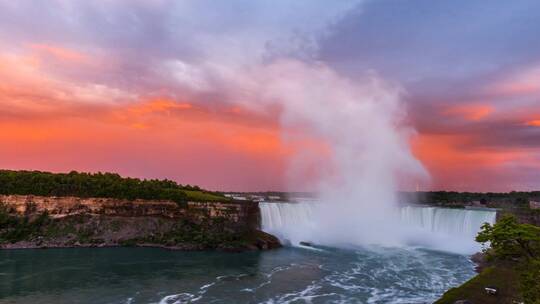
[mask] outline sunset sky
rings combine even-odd
[[[215,190],[289,190],[291,162],[307,152],[325,156],[327,146],[301,127],[283,123],[283,104],[262,103],[252,98],[265,83],[255,85],[259,72],[275,62],[300,62],[307,65],[322,66],[353,83],[368,74],[375,75],[400,89],[405,123],[411,127],[410,147],[431,177],[420,184],[421,189],[484,191],[540,190],[540,0],[494,1],[461,0],[445,1],[422,0],[266,1],[236,0],[225,1],[57,0],[46,1],[0,0],[0,168],[55,171],[111,171],[140,178],[169,178],[184,184],[196,184]],[[288,80],[290,75],[280,72],[279,77]]]

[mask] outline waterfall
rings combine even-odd
[[[262,219],[262,226],[263,230],[273,231],[282,229],[288,227],[300,226],[307,227],[314,225],[312,219],[314,210],[313,203],[260,203]]]
[[[486,222],[492,224],[495,222],[496,212],[491,210],[461,209],[456,209],[432,207],[420,207],[406,206],[401,209],[401,219],[404,224],[420,228],[429,232],[452,235],[459,235],[473,239],[480,230],[482,225]]]
[[[492,210],[456,209],[429,207],[406,206],[400,208],[401,230],[395,233],[401,234],[405,244],[462,253],[473,253],[480,249],[479,244],[474,241],[475,236],[480,230],[482,225],[487,222],[491,224],[495,223],[496,212]],[[318,243],[320,234],[317,230],[317,224],[313,220],[313,214],[318,211],[318,202],[283,203],[273,203],[261,202],[260,206],[262,219],[262,229],[277,236],[285,243],[297,244],[302,241]]]
[[[309,236],[316,226],[315,220],[313,221],[316,203],[270,203],[260,202],[259,206],[261,210],[261,216],[262,220],[261,224],[263,231],[276,235],[283,242],[297,244],[302,241],[311,241]]]

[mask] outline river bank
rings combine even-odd
[[[502,264],[498,264],[487,267],[474,277],[459,287],[452,288],[445,292],[443,296],[433,304],[453,304],[457,303],[480,304],[511,304],[520,303],[519,288],[518,280],[520,275],[510,266]],[[495,295],[488,294],[485,289],[486,287],[495,288],[497,291]]]
[[[466,303],[507,304],[523,303],[532,304],[540,303],[540,286],[538,282],[540,278],[540,227],[526,223],[520,223],[519,218],[509,213],[500,217],[497,223],[492,225],[486,224],[475,239],[486,247],[482,255],[476,255],[476,260],[480,262],[478,266],[480,273],[469,281],[458,287],[448,290],[436,304],[462,304]]]
[[[260,212],[256,203],[250,202],[187,202],[183,204],[167,201],[128,200],[104,198],[50,197],[24,195],[0,195],[0,249],[7,249],[86,247],[108,247],[129,246],[156,247],[174,250],[217,250],[230,251],[265,250],[280,247],[279,239],[259,230]]]

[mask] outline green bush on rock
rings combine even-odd
[[[484,253],[487,257],[488,265],[480,274],[460,286],[449,290],[435,304],[452,304],[466,301],[476,304],[512,304],[522,302],[528,304],[540,304],[540,227],[528,224],[520,224],[514,216],[508,215],[498,220],[495,224],[484,224],[476,239],[479,243],[483,243]],[[496,295],[491,295],[486,292],[485,287],[495,287],[497,291]]]
[[[484,244],[489,244],[489,247],[485,246],[485,252],[489,258],[497,262],[505,263],[509,265],[519,273],[519,283],[521,294],[525,303],[536,304],[540,304],[540,227],[528,224],[520,224],[515,217],[508,215],[501,218],[495,225],[484,224],[481,231],[475,240]]]
[[[41,213],[38,217],[31,218],[28,216],[19,216],[11,214],[5,206],[0,205],[0,243],[13,243],[39,236],[43,227],[44,227],[50,222],[50,218],[47,212]]]

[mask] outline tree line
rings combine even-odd
[[[520,207],[527,207],[530,200],[540,200],[540,191],[526,192],[520,192],[514,191],[506,193],[493,193],[489,192],[483,193],[466,192],[444,191],[433,191],[429,192],[401,192],[404,198],[417,203],[424,204],[431,204],[463,206],[476,201],[481,203],[500,208],[509,207],[519,208]]]
[[[540,227],[528,224],[519,223],[517,219],[511,215],[506,215],[499,220],[493,225],[487,223],[482,226],[482,229],[476,238],[476,240],[484,245],[484,251],[490,260],[496,263],[504,262],[508,266],[513,268],[519,275],[519,284],[521,295],[526,304],[540,304]]]
[[[15,194],[22,195],[55,196],[98,197],[125,199],[171,200],[179,203],[186,201],[188,196],[185,191],[204,191],[197,186],[182,185],[170,180],[166,180],[129,178],[125,178],[115,173],[82,173],[74,171],[67,173],[55,173],[35,171],[22,171],[0,170],[0,194],[5,195]]]

